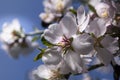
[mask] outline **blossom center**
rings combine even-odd
[[[46,20],[49,16],[49,14],[47,13],[43,16],[43,20]]]
[[[101,14],[102,19],[103,18],[107,18],[109,16],[108,11],[106,8],[104,8]]]
[[[49,80],[54,80],[62,78],[61,77],[61,75],[58,70],[51,70],[52,74],[52,75]]]
[[[71,43],[70,39],[69,39],[64,35],[62,38],[62,39],[57,45],[63,48],[67,48],[71,46]]]
[[[13,30],[12,33],[13,36],[16,37],[20,38],[21,36],[19,32],[15,30]]]
[[[57,11],[60,12],[63,10],[64,6],[62,2],[62,0],[59,0],[56,5]]]

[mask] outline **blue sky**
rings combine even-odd
[[[5,22],[8,22],[13,20],[15,18],[19,19],[20,23],[21,23],[22,27],[24,27],[26,32],[28,32],[32,31],[33,27],[37,27],[41,29],[40,22],[39,16],[38,18],[39,13],[43,11],[42,6],[42,0],[0,0],[0,32],[2,28],[2,24]],[[17,60],[15,60],[11,58],[1,49],[0,50],[0,80],[29,80],[28,77],[28,73],[33,69],[41,64],[41,61],[34,62],[33,59],[36,55],[38,52],[37,50],[29,55],[29,56],[26,57],[20,56],[21,57]]]
[[[29,32],[33,30],[33,27],[39,27],[37,28],[42,29],[41,24],[40,26],[40,21],[39,16],[38,18],[39,13],[43,11],[43,7],[42,2],[44,0],[0,0],[0,32],[2,27],[1,27],[4,22],[8,22],[13,20],[15,18],[19,19],[20,22],[23,28],[24,27],[27,33],[28,32]],[[19,56],[21,57],[17,60],[15,60],[11,58],[1,49],[0,50],[0,80],[29,80],[28,77],[29,72],[33,69],[40,65],[41,63],[41,61],[34,62],[33,59],[39,51],[37,51],[37,50],[32,53],[28,56],[27,57]],[[106,75],[102,74],[98,73],[100,74],[94,74],[94,71],[91,71],[93,72],[89,72],[94,76],[96,76],[105,77]],[[80,76],[77,76],[73,79],[76,80],[81,80],[77,78]],[[107,75],[107,76],[110,79],[108,80],[112,80],[112,78]],[[111,74],[110,76],[112,76]],[[72,78],[71,80],[73,80]]]

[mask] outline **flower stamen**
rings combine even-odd
[[[101,14],[102,19],[103,18],[107,18],[109,16],[108,11],[106,8],[101,9],[103,10]]]
[[[56,7],[58,12],[62,12],[62,11],[64,7],[63,2],[62,4],[62,0],[59,0],[57,3]]]
[[[62,39],[57,45],[63,48],[67,48],[70,47],[71,43],[70,39],[69,39],[64,35]]]

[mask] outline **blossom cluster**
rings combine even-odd
[[[37,59],[41,58],[44,63],[45,64],[41,65],[35,70],[32,73],[34,79],[32,80],[45,80],[43,79],[50,80],[67,80],[66,76],[67,76],[71,74],[79,74],[88,72],[89,64],[93,61],[93,57],[99,59],[100,63],[101,63],[105,66],[108,66],[111,62],[116,64],[117,63],[119,64],[119,56],[117,55],[117,62],[116,59],[116,54],[119,54],[119,43],[120,15],[120,11],[118,10],[118,6],[115,1],[107,0],[91,0],[84,5],[80,5],[76,11],[74,8],[68,8],[68,11],[66,11],[68,4],[64,1],[68,2],[68,0],[55,0],[57,1],[49,0],[45,0],[44,2],[45,10],[46,12],[50,12],[50,14],[48,15],[47,13],[47,17],[43,18],[43,13],[41,14],[40,15],[43,21],[50,22],[54,19],[50,15],[57,15],[62,13],[60,12],[65,12],[65,13],[58,22],[57,22],[50,24],[48,28],[44,30],[44,31],[41,37],[44,45],[47,47],[43,49],[41,49],[41,54],[40,54],[36,57]],[[55,2],[60,1],[59,4]],[[38,57],[41,55],[43,57]]]
[[[2,43],[2,47],[8,54],[9,55],[13,58],[16,59],[18,58],[20,54],[25,55],[27,55],[36,48],[38,47],[38,43],[36,42],[32,42],[32,41],[31,37],[26,36],[24,31],[20,24],[21,23],[17,20],[19,19],[14,19],[13,21],[9,23],[7,22],[4,23],[2,27],[2,32],[0,34],[0,39],[3,44]]]
[[[46,12],[40,13],[39,17],[40,17],[43,23],[48,24],[59,21],[62,16],[71,8],[72,8],[71,3],[72,5],[72,0],[44,0],[43,3],[44,7],[44,11]]]
[[[41,33],[39,29],[38,31],[32,34],[26,34],[17,19],[15,19],[10,23],[5,23],[4,22],[2,31],[0,34],[0,39],[3,44],[2,47],[10,56],[14,58],[18,58],[20,54],[26,55],[32,51],[36,48],[40,49],[40,54],[39,54],[35,57],[35,61],[40,59],[45,63],[41,65],[36,69],[31,72],[32,76],[31,74],[33,80],[68,80],[71,74],[72,75],[76,75],[84,73],[86,73],[91,70],[91,66],[92,66],[95,59],[98,59],[102,66],[107,66],[112,63],[112,66],[120,65],[120,33],[120,2],[118,3],[117,1],[111,0],[82,0],[80,1],[84,3],[84,5],[80,5],[76,10],[72,4],[73,0],[44,0],[43,2],[44,8],[44,12],[39,15],[43,23],[49,24],[48,28],[47,28],[42,32]],[[36,38],[31,39],[31,35],[35,35],[35,34],[39,35],[44,46],[44,48],[40,47],[38,47],[38,43],[32,40]]]

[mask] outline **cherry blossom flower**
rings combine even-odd
[[[62,17],[71,7],[72,0],[44,0],[44,2],[43,3],[45,12],[40,14],[39,16],[42,20],[43,21],[46,23],[51,23],[55,21],[53,20],[57,20],[55,19]]]
[[[118,45],[118,40],[117,42],[118,38],[113,38],[110,36],[106,35],[101,41],[100,39],[100,43],[98,40],[98,45],[99,43],[98,47],[96,44],[95,46],[96,52],[97,50],[97,55],[101,62],[105,64],[106,65],[110,64],[110,62],[111,62],[113,58],[113,54],[116,53],[119,48]]]
[[[50,12],[60,14],[66,10],[67,8],[71,6],[71,4],[72,0],[54,0],[56,1],[52,0],[44,0],[43,4],[45,8],[45,12]]]
[[[0,35],[1,41],[5,42],[6,43],[12,43],[16,40],[21,37],[24,37],[24,34],[21,28],[21,26],[18,20],[16,19],[15,19],[10,23],[4,23],[3,26],[2,31]]]
[[[104,18],[113,18],[115,14],[115,8],[113,6],[103,2],[100,2],[99,4],[95,6],[96,11],[99,17]]]
[[[2,45],[2,49],[6,51],[10,57],[15,58],[13,59],[18,59],[18,58],[20,55],[21,54],[25,56],[26,56],[30,53],[36,48],[38,47],[38,43],[36,42],[32,42],[32,39],[31,38],[27,38],[25,39],[20,39],[18,43],[8,44],[4,44]]]
[[[85,30],[86,33],[92,33],[97,37],[103,36],[106,32],[107,30],[107,28],[109,24],[108,22],[107,24],[108,20],[106,20],[99,18],[95,18],[94,20],[90,22],[90,23]]]
[[[90,4],[95,8],[97,14],[100,18],[104,18],[104,19],[108,18],[113,19],[115,16],[116,10],[115,9],[115,5],[113,5],[113,1],[107,0],[90,0],[89,3]]]
[[[37,47],[38,47],[38,43],[36,42],[32,42],[32,41],[31,37],[25,37],[25,35],[18,20],[16,19],[15,19],[10,23],[4,23],[3,28],[3,29],[0,35],[1,41],[2,42],[3,42],[2,48],[9,54],[7,55],[9,55],[14,58],[16,59],[20,56],[18,55],[21,54],[26,55],[32,51]]]
[[[51,13],[49,13],[45,12],[47,13],[42,13],[38,16],[42,19],[41,20],[47,23],[51,23],[55,18],[55,16]]]
[[[43,79],[50,80],[68,80],[66,79],[65,79],[64,75],[69,73],[69,71],[66,64],[62,62],[63,63],[61,63],[58,65],[40,65],[37,69],[32,71],[32,76],[33,80],[45,80]]]
[[[59,24],[53,24],[48,27],[49,28],[44,31],[44,35],[42,36],[44,36],[46,40],[55,45],[61,48],[62,52],[61,54],[65,61],[73,71],[72,73],[81,73],[82,69],[83,68],[86,68],[84,67],[83,66],[83,65],[81,57],[80,59],[80,54],[89,54],[93,49],[93,42],[92,37],[91,37],[87,34],[80,34],[76,35],[77,31],[78,31],[77,29],[77,25],[75,21],[74,20],[73,16],[72,16],[68,14],[63,18],[62,19]]]

